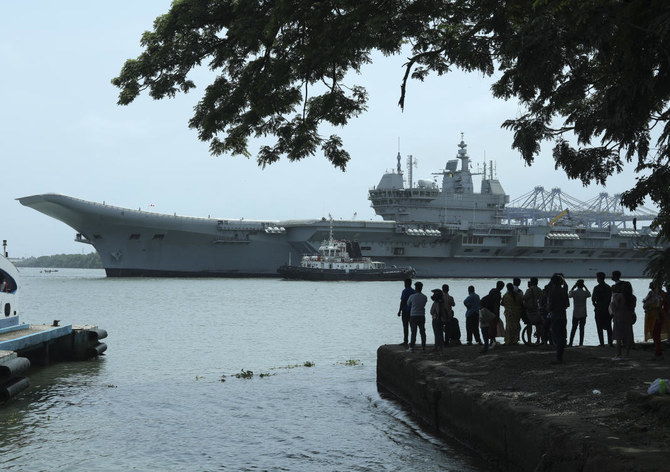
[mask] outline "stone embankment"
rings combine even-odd
[[[487,354],[480,354],[480,346],[456,346],[435,353],[430,345],[427,351],[408,352],[401,346],[384,345],[378,349],[377,378],[380,390],[388,392],[409,406],[415,416],[431,428],[464,444],[491,461],[494,468],[512,471],[581,471],[585,472],[648,471],[670,470],[670,396],[649,396],[646,389],[655,378],[670,378],[670,361],[651,361],[651,351],[643,346],[634,350],[630,360],[613,361],[614,349],[609,347],[573,347],[566,350],[564,364],[552,365],[554,354],[551,347],[498,346]]]

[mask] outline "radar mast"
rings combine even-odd
[[[469,171],[469,157],[467,153],[467,146],[464,140],[464,134],[462,131],[461,136],[461,142],[458,144],[459,150],[456,156],[462,161],[461,168],[462,171]]]

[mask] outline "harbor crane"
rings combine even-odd
[[[634,229],[638,222],[651,221],[657,216],[655,212],[642,206],[630,213],[625,213],[621,201],[621,193],[610,196],[607,192],[602,192],[591,200],[584,202],[565,193],[559,188],[553,188],[548,192],[541,186],[536,186],[533,190],[511,201],[504,209],[504,220],[510,223],[516,223],[524,225],[533,225],[542,224],[555,225],[560,219],[568,214],[574,224],[590,227],[606,227],[613,226],[627,228],[630,224]]]

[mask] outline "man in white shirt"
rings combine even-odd
[[[422,293],[423,284],[420,282],[415,282],[415,293],[411,295],[407,301],[407,305],[410,309],[410,321],[411,337],[409,351],[413,353],[416,340],[417,328],[419,329],[421,338],[422,348],[425,352],[426,341],[425,322],[425,307],[427,303],[427,296]]]

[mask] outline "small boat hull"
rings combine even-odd
[[[338,269],[322,269],[283,265],[277,271],[284,279],[295,280],[320,281],[397,281],[415,277],[415,273],[414,269],[408,267],[376,269],[352,269],[348,270]]]

